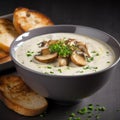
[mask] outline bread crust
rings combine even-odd
[[[12,21],[5,18],[0,18],[0,49],[1,49],[6,52],[9,52],[10,46],[12,42],[18,35],[17,31],[16,31],[12,22]]]
[[[7,107],[12,110],[19,114],[26,116],[34,116],[40,114],[46,110],[48,105],[48,104],[45,98],[41,96],[36,93],[31,89],[23,82],[22,78],[16,75],[6,75],[1,77],[0,78],[0,98]],[[31,104],[34,103],[34,107],[33,105],[31,108]],[[22,104],[20,103],[25,102]],[[33,102],[37,102],[35,103]],[[38,100],[35,100],[36,99]]]
[[[44,14],[34,10],[31,10],[27,8],[19,7],[20,8],[16,8],[13,14],[13,23],[15,27],[19,34],[21,34],[25,32],[36,28],[41,27],[52,25],[53,25],[53,23],[50,18],[49,18],[45,15]]]
[[[4,51],[0,49],[0,59],[7,57],[9,54]]]
[[[1,64],[11,61],[11,59],[10,55],[7,56],[0,59],[0,64]]]

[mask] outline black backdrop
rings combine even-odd
[[[89,26],[98,28],[113,35],[118,38],[120,37],[119,30],[120,22],[120,10],[119,3],[118,3],[115,1],[91,0],[8,0],[1,0],[0,5],[0,15],[11,13],[13,12],[16,7],[26,7],[40,11],[48,16],[53,20],[55,24],[77,24]]]

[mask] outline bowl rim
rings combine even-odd
[[[98,71],[96,72],[89,73],[77,75],[63,75],[51,74],[47,74],[34,70],[27,67],[19,63],[16,59],[13,54],[13,50],[11,49],[14,49],[15,45],[14,47],[14,44],[18,38],[22,36],[27,33],[29,33],[33,31],[36,31],[38,29],[42,29],[54,27],[73,27],[77,28],[75,27],[80,27],[92,29],[102,33],[106,35],[107,36],[108,36],[114,40],[119,47],[120,50],[120,44],[117,40],[116,38],[109,34],[103,31],[93,27],[86,26],[80,25],[66,24],[61,24],[59,25],[47,26],[39,28],[34,29],[24,33],[17,37],[12,43],[10,47],[10,55],[14,63],[18,65],[20,67],[22,67],[22,69],[35,73],[40,75],[52,77],[52,76],[55,77],[63,77],[61,78],[66,77],[79,77],[77,76],[81,77],[85,76],[94,75],[107,71],[114,67],[118,64],[120,60],[120,55],[117,60],[112,63],[114,64],[112,64],[106,68]]]

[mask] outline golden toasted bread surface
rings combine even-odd
[[[6,76],[7,75],[0,77],[0,93],[1,98],[0,98],[4,103],[7,107],[16,112],[22,115],[28,116],[32,116],[37,115],[45,111],[48,105],[48,104],[45,98],[41,96],[36,93],[31,89],[23,82],[22,78],[16,75],[8,75]]]
[[[9,20],[4,18],[0,18],[0,49],[1,49],[6,52],[9,52],[10,46],[12,42],[18,35],[18,34],[15,29],[13,24],[12,21]]]
[[[0,59],[7,57],[9,54],[4,51],[0,49]]]
[[[37,11],[34,11],[27,8],[19,7],[20,8],[16,8],[13,15],[13,23],[15,27],[19,34],[20,34],[22,33],[30,30],[33,29],[40,27],[49,26],[49,25],[53,25],[53,23],[50,18],[49,18],[45,15],[44,14]]]

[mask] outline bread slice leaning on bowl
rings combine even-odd
[[[10,46],[13,41],[18,35],[17,31],[15,29],[12,21],[5,18],[0,18],[0,49],[4,51],[9,53]]]
[[[7,107],[12,110],[22,115],[27,116],[34,116],[40,114],[46,110],[48,105],[48,104],[47,100],[43,97],[39,95],[32,90],[23,82],[22,78],[16,75],[6,75],[1,77],[0,78],[0,98]]]
[[[21,34],[32,29],[39,28],[37,27],[42,27],[46,26],[53,25],[53,22],[49,19],[51,18],[49,18],[45,15],[44,14],[37,11],[31,10],[27,8],[19,7],[20,8],[16,8],[13,14],[13,23],[15,27],[19,34]]]

